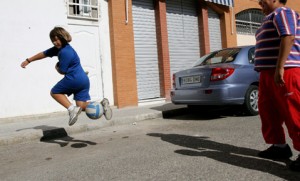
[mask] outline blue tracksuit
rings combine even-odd
[[[45,56],[49,57],[58,56],[59,62],[59,70],[64,74],[65,74],[64,78],[57,83],[52,89],[51,92],[54,94],[66,94],[69,96],[74,93],[74,100],[79,101],[85,101],[90,100],[89,90],[90,88],[90,84],[88,76],[87,76],[82,67],[80,63],[80,59],[75,50],[68,44],[63,47],[59,49],[55,47],[53,47],[49,49],[44,51]]]

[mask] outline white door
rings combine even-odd
[[[90,92],[91,100],[99,100],[103,98],[103,86],[102,75],[101,64],[100,53],[99,32],[99,28],[96,26],[87,26],[73,25],[69,25],[68,28],[72,37],[72,40],[70,44],[75,50],[79,56],[81,61],[81,64],[84,70],[89,72],[88,76],[90,80]]]

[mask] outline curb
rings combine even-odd
[[[127,124],[136,122],[141,121],[154,119],[163,117],[163,113],[161,112],[157,112],[159,113],[152,113],[142,114],[134,116],[130,116],[119,118],[118,117],[108,121],[107,120],[95,123],[78,124],[71,127],[62,127],[45,130],[34,130],[36,129],[25,130],[21,132],[13,133],[0,137],[0,146],[8,145],[38,140],[43,141],[64,137],[79,133],[96,130],[107,127],[117,125]]]

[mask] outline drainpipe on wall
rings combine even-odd
[[[234,29],[233,25],[234,27],[234,9],[231,5],[230,9],[231,7],[231,14],[232,12],[231,17],[231,33],[233,36],[234,32],[233,29]]]
[[[128,22],[128,0],[126,0],[126,8],[125,6],[126,10],[125,8],[126,14],[126,18],[125,23],[127,26]]]

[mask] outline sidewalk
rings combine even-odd
[[[156,104],[144,106],[124,108],[119,109],[115,108],[112,108],[113,112],[113,116],[111,120],[107,121],[103,116],[97,120],[92,120],[87,117],[83,111],[79,117],[77,122],[72,126],[68,126],[68,120],[69,118],[67,112],[62,112],[40,115],[35,115],[31,116],[2,119],[0,119],[0,146],[25,142],[27,141],[52,139],[66,136],[74,134],[98,129],[109,126],[125,124],[135,124],[135,122],[157,118],[166,117],[186,111],[186,106],[179,105],[175,105],[171,103],[165,103],[161,104]]]

